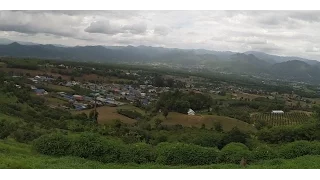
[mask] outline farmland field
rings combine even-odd
[[[117,113],[117,109],[122,107],[114,107],[102,106],[104,107],[99,107],[98,106],[97,111],[99,114],[98,119],[98,123],[101,124],[106,124],[111,122],[116,119],[118,119],[123,122],[126,123],[131,124],[136,122],[136,120],[132,119]],[[88,110],[77,111],[73,113],[75,114],[86,113],[88,116],[91,110],[92,109],[88,109]]]
[[[266,121],[268,125],[275,126],[290,125],[294,125],[301,124],[307,121],[308,121],[309,117],[310,117],[307,113],[301,112],[290,112],[288,113],[281,114],[261,113],[252,115],[251,119],[252,117],[253,122],[255,122],[258,120],[262,120]]]
[[[220,122],[222,126],[224,131],[230,131],[232,128],[237,127],[241,130],[246,131],[256,131],[256,129],[251,125],[245,122],[232,118],[223,116],[211,115],[199,115],[191,116],[184,114],[174,112],[170,112],[167,117],[167,119],[161,115],[156,116],[154,119],[157,118],[161,119],[163,122],[163,124],[169,125],[173,125],[180,124],[183,126],[190,127],[194,126],[197,127],[201,127],[202,124],[205,124],[207,128],[212,128],[215,122]]]
[[[234,93],[236,94],[231,94],[237,98],[235,99],[240,99],[242,97],[244,99],[250,99],[250,100],[260,97],[265,97],[261,95],[260,95],[245,93]]]

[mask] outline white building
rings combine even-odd
[[[187,115],[195,115],[195,112],[191,109],[189,109],[187,113],[189,114]]]
[[[284,114],[284,111],[280,110],[272,110],[272,112],[270,113],[275,114]]]

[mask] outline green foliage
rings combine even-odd
[[[33,145],[36,151],[43,154],[57,156],[69,155],[69,150],[71,143],[67,136],[60,134],[47,134],[49,135],[44,135],[35,140],[34,141]]]
[[[223,132],[223,128],[221,123],[219,122],[215,122],[214,125],[214,129],[219,132]]]
[[[277,158],[279,156],[277,152],[272,148],[267,145],[261,145],[257,147],[252,150],[252,160],[256,161],[263,160],[268,160]]]
[[[91,110],[89,114],[89,119],[96,121],[97,121],[99,113],[97,111],[93,110]],[[82,114],[83,119],[84,117],[84,115]]]
[[[211,97],[203,94],[190,92],[191,93],[184,93],[180,91],[176,91],[174,92],[170,92],[162,93],[158,101],[156,107],[157,105],[158,109],[165,108],[169,110],[167,111],[174,111],[186,114],[189,108],[191,108],[194,110],[198,110],[207,109],[211,106],[213,101]]]
[[[136,144],[131,144],[126,146],[122,151],[121,157],[120,160],[122,162],[131,162],[139,164],[148,163],[154,162],[156,158],[155,150],[154,149],[151,145],[144,143],[134,143]]]
[[[290,143],[286,144],[281,147],[280,152],[281,157],[285,158],[286,159],[290,159],[305,155],[311,154],[313,148],[311,143],[307,141],[297,141]]]
[[[221,150],[219,158],[219,162],[228,163],[240,163],[240,162],[242,158],[249,159],[250,159],[251,152],[250,152],[248,147],[241,143],[232,143],[228,144],[224,147]]]
[[[157,154],[158,156],[156,162],[163,164],[170,165],[186,164],[187,165],[195,165],[212,164],[217,162],[217,159],[219,152],[216,148],[207,148],[195,145],[190,144],[176,143],[161,143],[156,147],[157,149]]]
[[[17,124],[6,119],[1,119],[0,122],[0,139],[2,139],[6,138],[18,128],[18,125]]]
[[[42,132],[37,129],[29,127],[24,126],[22,127],[21,127],[13,133],[13,138],[17,141],[23,143],[28,143],[41,136],[43,132]]]
[[[169,112],[168,112],[167,108],[164,108],[162,111],[164,117],[167,118]]]
[[[84,158],[95,160],[101,160],[105,153],[104,147],[101,139],[99,136],[89,133],[84,133],[86,134],[81,134],[80,137],[78,137],[74,138],[71,144],[70,152],[72,155]]]
[[[245,139],[249,138],[249,135],[246,133],[242,132],[236,127],[234,128],[230,131],[225,134],[222,139],[221,146],[219,147],[224,146],[232,142],[237,142],[245,144],[247,140]]]

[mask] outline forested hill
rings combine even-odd
[[[251,52],[241,53],[212,51],[200,49],[191,49],[193,50],[142,46],[135,47],[133,46],[113,47],[99,46],[83,46],[67,47],[51,45],[23,45],[15,42],[10,44],[0,45],[0,56],[23,57],[27,57],[51,59],[98,62],[111,63],[118,63],[163,64],[174,67],[185,67],[191,69],[203,68],[210,70],[240,74],[261,75],[273,78],[281,78],[300,81],[316,83],[320,83],[320,76],[318,75],[320,71],[320,66],[318,61],[305,59],[296,57],[285,57],[270,55],[258,52]]]

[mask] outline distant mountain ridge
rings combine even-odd
[[[241,74],[259,75],[309,82],[320,82],[320,61],[312,60],[296,57],[290,57],[271,55],[262,52],[250,51],[243,53],[239,53],[227,51],[213,51],[202,49],[185,49],[169,48],[145,46],[85,46],[65,47],[57,45],[50,45],[32,44],[24,45],[17,42],[7,44],[0,44],[0,56],[25,57],[82,61],[106,62],[117,63],[162,63],[171,66],[194,68],[203,67],[208,70],[212,69],[222,71]]]

